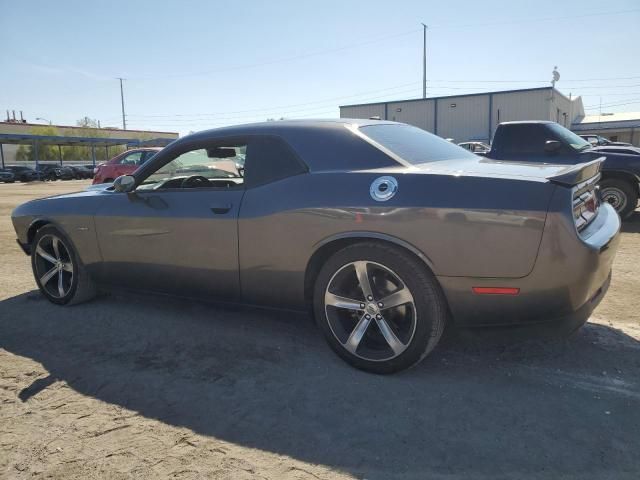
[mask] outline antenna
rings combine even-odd
[[[554,69],[552,73],[552,79],[551,83],[553,88],[555,88],[555,83],[560,80],[560,74],[557,66],[554,66]]]

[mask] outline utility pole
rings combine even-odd
[[[421,23],[423,27],[423,98],[426,98],[426,41],[427,25],[423,23]]]
[[[124,102],[123,85],[123,81],[124,79],[120,77],[116,77],[119,79],[120,83],[121,98],[122,116],[122,120],[123,130],[126,130],[126,124],[125,109]]]

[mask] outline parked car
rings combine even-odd
[[[601,198],[612,205],[623,218],[628,217],[637,207],[640,194],[640,158],[635,155],[602,150],[595,148],[587,141],[555,122],[543,121],[528,121],[524,122],[507,122],[499,124],[495,132],[491,149],[485,156],[492,159],[542,164],[552,164],[567,165],[583,163],[599,158],[603,158],[601,177],[599,183]]]
[[[27,182],[31,181],[38,180],[39,177],[37,172],[33,168],[26,166],[16,165],[5,166],[5,170],[11,171],[14,175],[16,180],[23,182]]]
[[[482,142],[474,141],[464,142],[457,144],[461,147],[466,149],[473,153],[480,155],[484,155],[491,149],[490,145]]]
[[[89,168],[83,165],[68,165],[68,169],[69,167],[73,173],[73,177],[76,179],[88,179],[93,177],[93,167]]]
[[[44,181],[54,181],[58,179],[55,169],[56,168],[54,165],[46,164],[40,164],[34,169],[38,179]]]
[[[621,142],[609,140],[599,135],[587,134],[579,135],[579,136],[594,146],[631,146],[631,144],[626,142]]]
[[[574,329],[583,324],[606,293],[619,240],[620,219],[611,205],[598,202],[595,186],[600,174],[601,159],[571,166],[488,161],[419,128],[387,121],[339,120],[271,122],[210,130],[183,137],[161,151],[131,175],[119,176],[112,185],[93,186],[87,191],[24,203],[11,213],[19,244],[31,258],[34,277],[43,295],[53,303],[70,305],[90,299],[100,284],[224,301],[312,311],[318,326],[335,352],[354,367],[378,373],[398,371],[417,363],[437,345],[447,321],[466,326],[539,324]],[[235,162],[244,150],[244,176],[219,167]]]
[[[66,180],[70,180],[74,178],[74,173],[69,167],[51,164],[46,164],[40,163],[35,171],[38,173],[40,179],[45,181]]]
[[[4,169],[0,169],[0,182],[5,183],[14,183],[15,181],[15,176],[12,171]]]
[[[118,155],[107,162],[99,165],[94,170],[94,177],[93,184],[104,183],[111,183],[119,176],[133,173],[136,169],[147,161],[157,153],[162,148],[149,147],[147,148],[138,148],[126,151]]]

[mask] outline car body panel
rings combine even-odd
[[[205,131],[176,141],[133,174],[136,183],[189,146],[202,141],[276,134],[280,137],[307,163],[308,171],[256,186],[183,190],[137,190],[131,193],[116,192],[111,185],[96,185],[86,191],[29,202],[18,207],[12,216],[19,242],[27,247],[34,222],[52,222],[68,233],[82,261],[99,281],[133,288],[285,308],[306,309],[308,302],[307,277],[312,259],[335,242],[357,239],[384,241],[407,249],[437,276],[455,318],[460,324],[504,324],[507,317],[524,321],[538,321],[582,309],[590,312],[590,302],[609,276],[620,222],[606,205],[589,227],[579,234],[572,220],[572,182],[581,180],[580,167],[509,162],[462,154],[462,158],[416,165],[402,165],[352,131],[359,126],[392,122],[344,120],[337,121],[273,122]],[[373,181],[383,176],[393,176],[399,185],[395,196],[384,202],[376,201],[369,191]],[[513,286],[520,288],[522,294],[509,298],[497,295],[482,297],[472,293],[473,286]],[[597,175],[599,164],[586,164],[582,169]],[[229,209],[216,214],[222,205]]]
[[[235,301],[239,298],[237,217],[244,190],[232,190],[194,189],[189,191],[149,191],[126,194],[104,191],[104,199],[96,212],[96,230],[102,256],[102,265],[96,276],[104,282],[130,288],[170,293],[185,294]],[[211,208],[220,204],[230,204],[232,209],[223,214],[215,214]],[[125,277],[121,272],[129,272]]]
[[[550,194],[555,187],[551,184],[523,181],[512,190],[500,187],[500,179],[461,177],[452,185],[450,176],[406,174],[399,178],[399,192],[391,201],[382,203],[371,200],[368,188],[374,179],[390,172],[382,170],[374,172],[361,172],[346,176],[335,172],[297,176],[247,191],[244,198],[239,221],[241,279],[244,298],[253,303],[291,303],[293,299],[298,307],[304,299],[302,293],[305,269],[310,256],[325,240],[349,233],[356,235],[360,232],[386,234],[412,245],[427,258],[430,267],[437,275],[491,277],[521,277],[527,275],[533,267],[542,233]],[[327,196],[327,185],[342,193],[338,196]],[[262,248],[251,248],[257,237],[261,239]],[[497,194],[489,197],[482,193],[492,188]],[[293,195],[296,200],[294,209],[290,199]],[[264,198],[274,199],[267,203]]]

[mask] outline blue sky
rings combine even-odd
[[[0,0],[0,110],[22,110],[29,121],[43,117],[57,124],[72,124],[84,115],[101,120],[102,126],[121,126],[119,83],[115,77],[124,77],[128,127],[182,132],[270,118],[338,117],[337,105],[422,96],[422,36],[420,22],[428,23],[428,95],[432,96],[548,85],[555,64],[562,75],[557,87],[566,94],[581,95],[590,112],[597,113],[602,102],[602,111],[640,111],[640,4],[635,0],[603,2],[597,1],[428,1],[424,0],[226,1],[111,1],[107,2]]]

